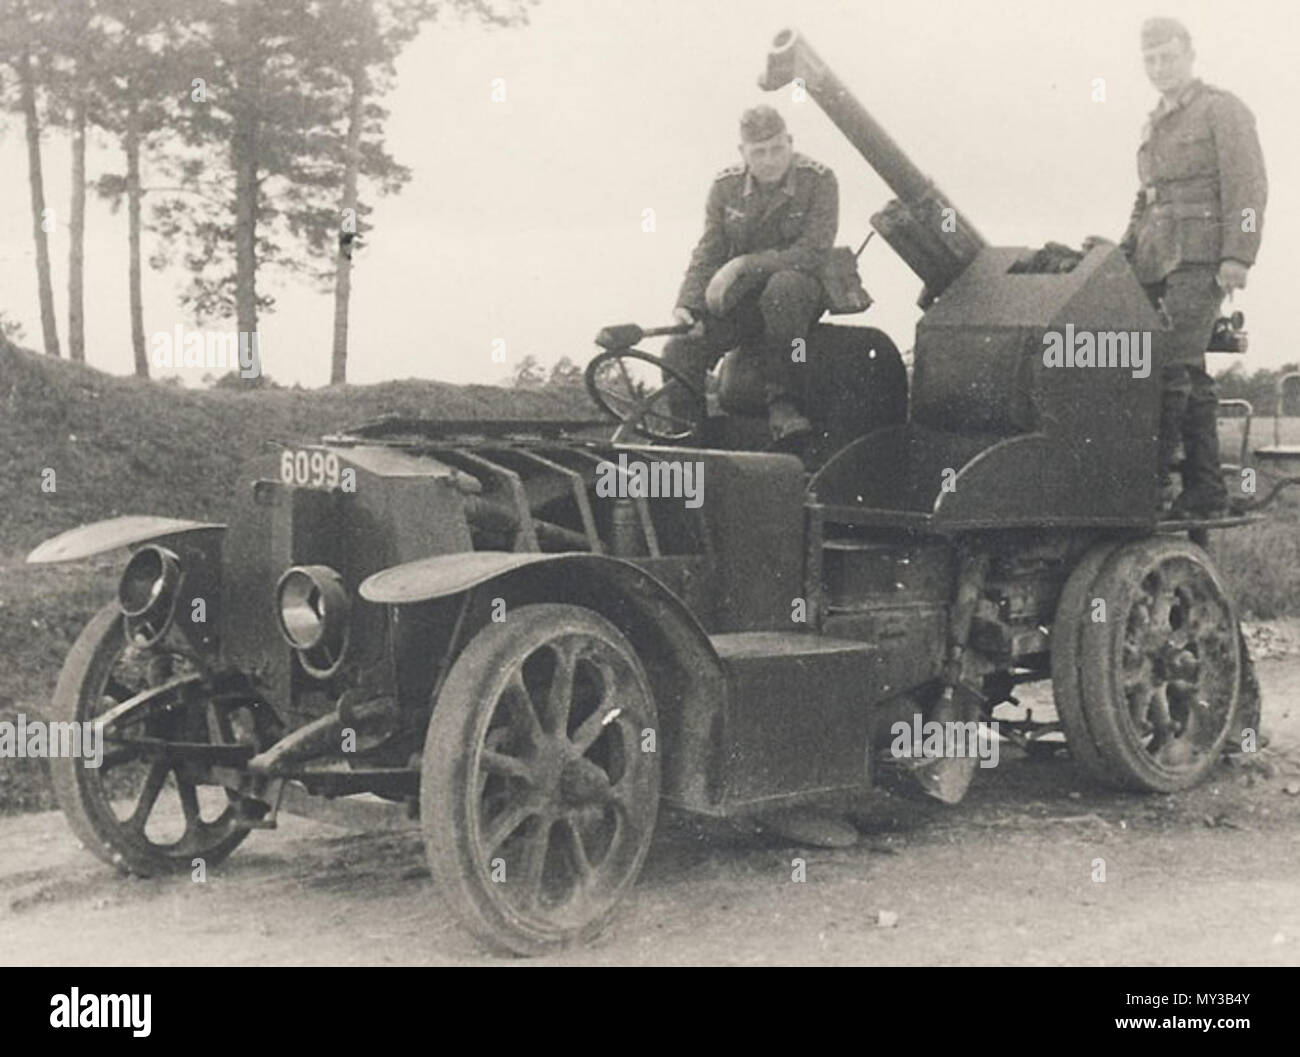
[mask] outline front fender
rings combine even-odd
[[[59,534],[42,542],[26,558],[28,564],[56,563],[82,559],[118,548],[165,538],[172,538],[202,531],[224,531],[224,524],[142,515],[128,515],[83,525]]]
[[[524,568],[567,585],[582,585],[582,595],[605,584],[649,614],[658,613],[683,629],[695,646],[716,661],[717,655],[706,633],[681,600],[657,579],[636,564],[622,559],[579,552],[560,554],[528,552],[477,551],[443,554],[400,564],[376,572],[360,583],[359,594],[367,601],[378,604],[409,605],[453,596]]]
[[[504,573],[529,565],[583,556],[546,554],[531,552],[476,551],[445,554],[404,563],[375,572],[360,584],[359,593],[368,601],[380,604],[404,605],[433,600],[457,594]]]

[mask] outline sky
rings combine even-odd
[[[373,230],[354,261],[349,380],[362,384],[416,376],[460,383],[500,381],[528,353],[545,363],[591,356],[595,331],[607,323],[667,323],[691,248],[701,233],[705,197],[715,172],[736,160],[737,117],[746,106],[768,101],[784,112],[798,149],[834,168],[842,194],[838,244],[858,245],[870,229],[869,217],[894,196],[812,101],[757,89],[769,42],[782,27],[794,25],[912,158],[994,245],[1078,244],[1087,235],[1121,236],[1137,186],[1135,153],[1142,124],[1157,98],[1142,72],[1138,35],[1142,18],[1157,13],[1182,18],[1192,34],[1199,76],[1240,96],[1256,115],[1271,187],[1259,260],[1231,307],[1245,311],[1251,338],[1246,370],[1300,359],[1292,310],[1298,272],[1288,249],[1300,245],[1300,152],[1296,140],[1300,77],[1295,8],[1282,0],[1166,0],[1149,9],[1126,0],[913,0],[896,4],[862,0],[540,0],[525,27],[491,31],[443,17],[403,53],[389,106],[388,148],[414,175],[400,195],[374,199]],[[263,275],[260,288],[278,301],[259,326],[263,367],[278,382],[317,386],[328,381],[333,297],[289,278]],[[87,215],[87,345],[90,364],[120,375],[131,372],[126,275],[126,221],[92,198]],[[24,324],[26,345],[40,344],[22,127],[12,119],[0,129],[0,188],[10,221],[0,233],[0,310]],[[859,262],[873,308],[845,321],[882,327],[905,349],[912,345],[920,282],[881,239],[873,239]],[[179,270],[146,276],[145,333],[198,326],[176,303],[185,278]],[[46,198],[64,216],[69,193],[67,144],[52,134],[45,140]],[[60,333],[66,351],[67,233],[61,221],[51,237]],[[121,158],[107,145],[90,151],[89,176],[121,168]],[[1211,356],[1212,371],[1241,358]],[[1104,80],[1104,101],[1094,100],[1097,78]],[[205,371],[177,371],[191,383]]]

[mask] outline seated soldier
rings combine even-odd
[[[805,339],[826,306],[818,275],[827,251],[833,246],[838,222],[838,189],[834,174],[824,165],[792,151],[792,139],[779,112],[766,105],[747,110],[741,117],[739,150],[744,162],[720,171],[707,196],[705,231],[695,248],[673,313],[676,321],[693,326],[689,334],[671,339],[664,348],[664,360],[703,391],[706,376],[723,353],[738,346],[757,354],[742,358],[760,371],[774,440],[784,441],[808,435],[812,428],[802,406],[799,365],[792,355],[797,340]],[[675,413],[684,415],[689,400],[668,394]]]

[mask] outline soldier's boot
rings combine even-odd
[[[782,270],[770,276],[759,297],[758,305],[763,320],[767,386],[768,419],[774,440],[779,443],[792,442],[812,435],[812,424],[800,408],[797,396],[804,388],[807,357],[806,338],[812,324],[823,310],[821,286],[816,279],[793,270]],[[802,356],[795,358],[796,346],[802,346]]]
[[[1183,422],[1183,444],[1186,455],[1182,468],[1184,490],[1174,505],[1174,512],[1180,516],[1206,518],[1223,517],[1240,511],[1231,504],[1222,476],[1217,428],[1217,401],[1212,378],[1201,368],[1194,366],[1189,369],[1191,386]]]

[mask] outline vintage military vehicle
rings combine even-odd
[[[774,90],[796,77],[899,196],[872,223],[925,282],[910,397],[896,347],[871,328],[825,326],[813,344],[836,349],[854,399],[817,417],[836,423],[811,475],[793,454],[728,448],[716,423],[659,421],[655,387],[629,386],[621,404],[596,387],[628,431],[658,438],[647,444],[582,439],[578,423],[384,421],[284,451],[252,469],[227,526],[140,515],[80,527],[41,544],[30,561],[64,561],[129,546],[117,598],[90,621],[68,656],[53,700],[55,719],[101,721],[107,750],[99,769],[52,760],[54,787],[73,829],[93,853],[125,870],[147,875],[217,862],[285,808],[365,793],[419,817],[436,891],[470,930],[497,949],[534,954],[600,931],[638,875],[662,804],[727,819],[871,790],[874,762],[894,720],[983,718],[1025,681],[1050,679],[1070,753],[1098,783],[1168,793],[1202,780],[1254,701],[1233,598],[1206,552],[1186,535],[1240,522],[1161,524],[1156,521],[1156,378],[1118,369],[1048,369],[1042,339],[1051,328],[1160,333],[1162,325],[1117,249],[1097,244],[1066,270],[1026,267],[1024,248],[991,247],[910,162],[803,41],[787,30],[775,40],[762,86]],[[607,333],[596,383],[639,360],[622,329]],[[970,776],[948,767],[930,791],[955,800]],[[698,503],[682,496],[692,478],[705,487]]]

